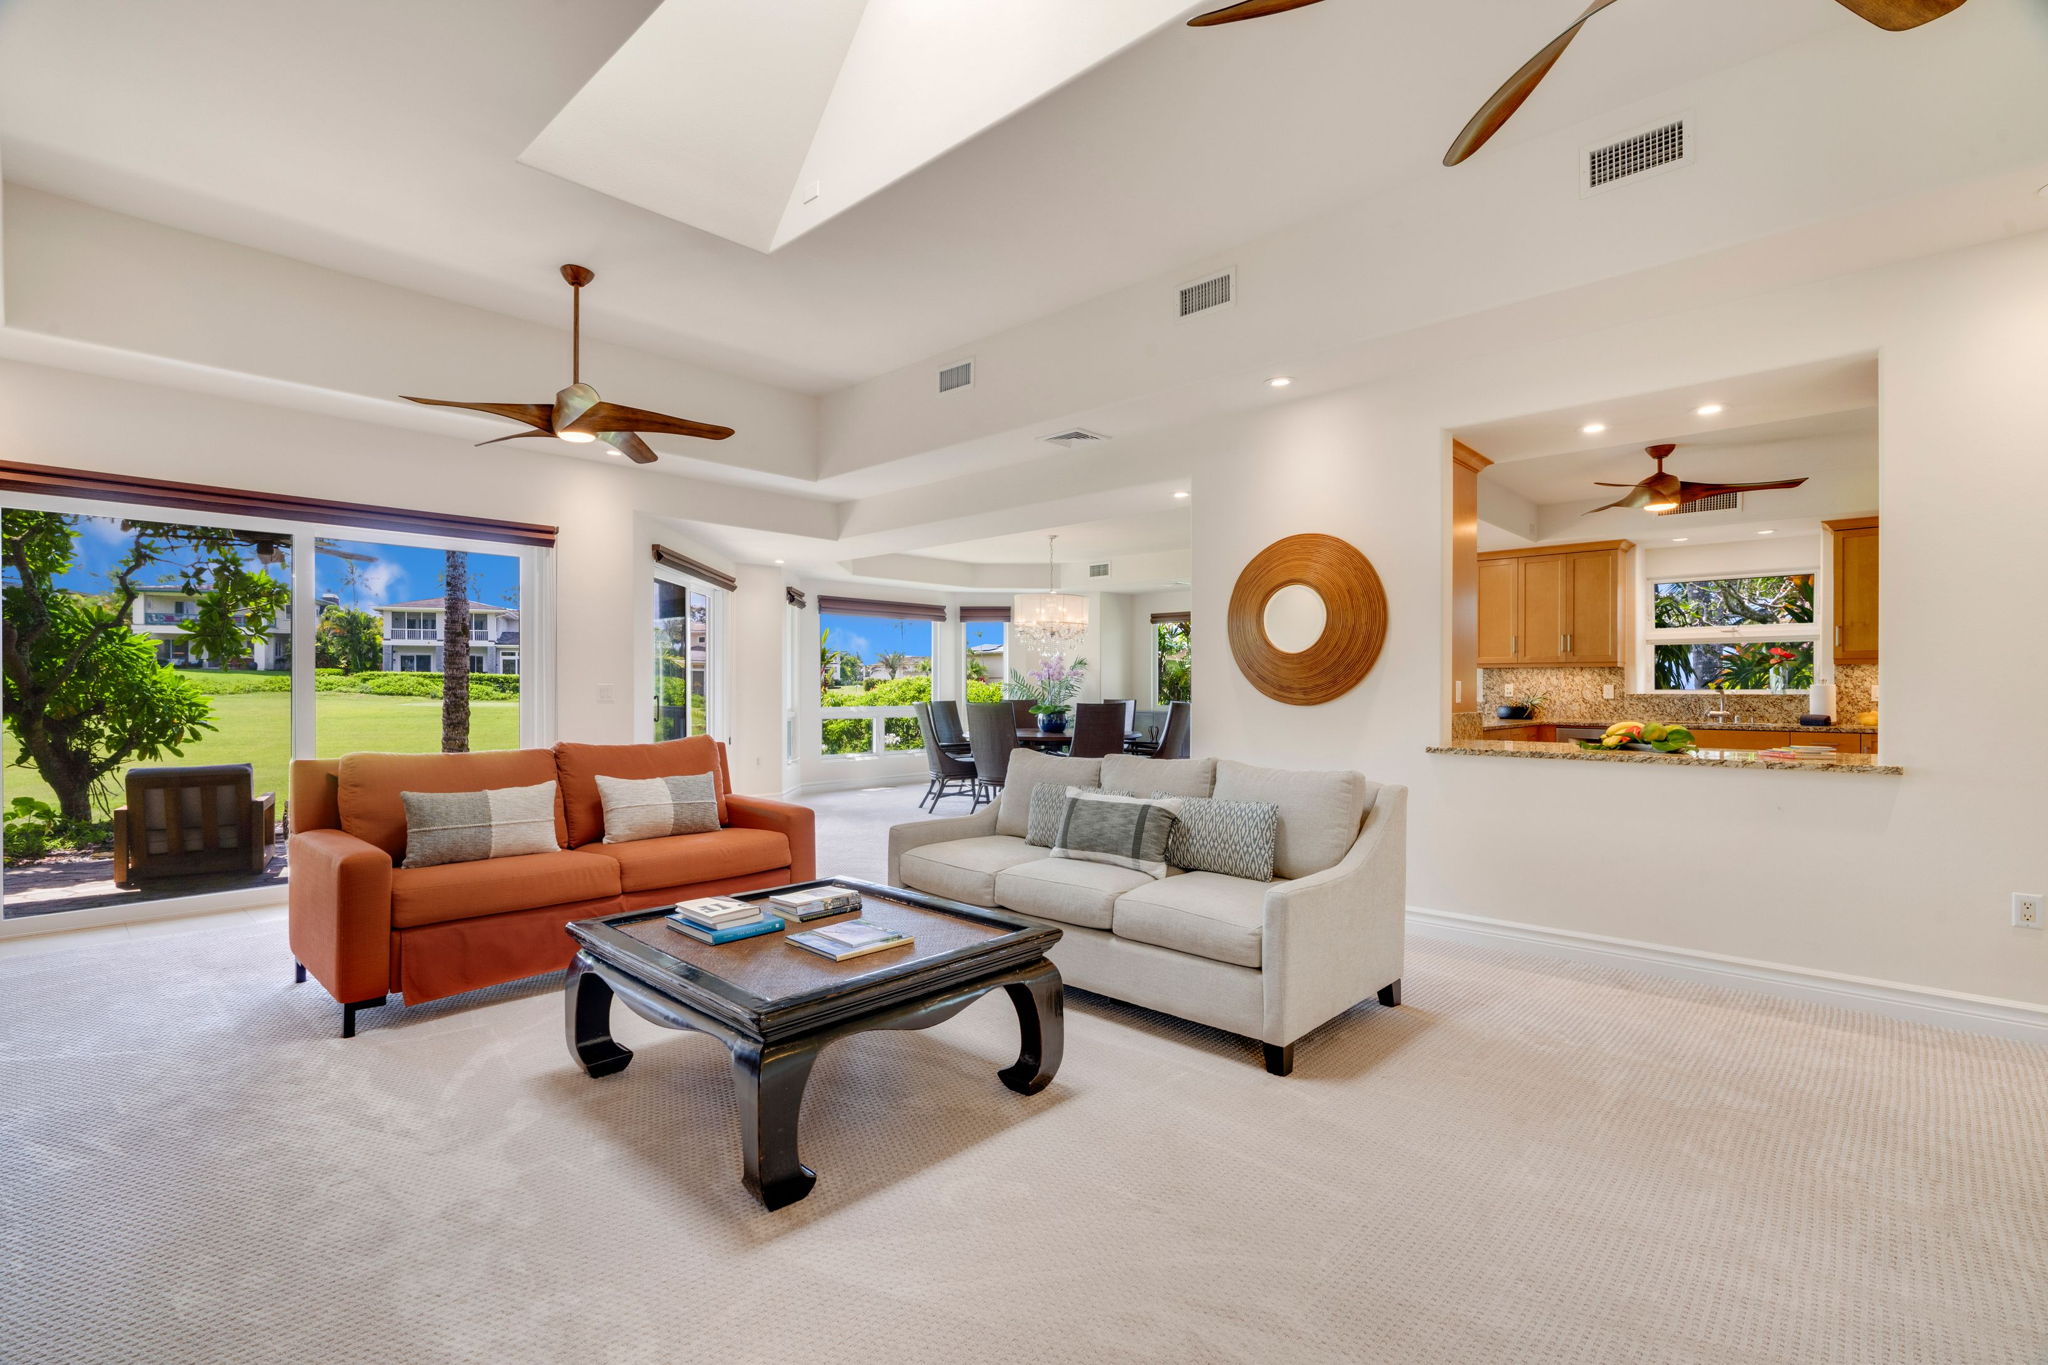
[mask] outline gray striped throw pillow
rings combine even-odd
[[[639,779],[626,779],[600,775],[595,778],[604,810],[605,843],[621,843],[680,834],[710,832],[719,829],[715,777],[709,773]]]
[[[1180,802],[1176,799],[1149,800],[1069,787],[1065,812],[1050,856],[1104,863],[1133,870],[1159,880],[1168,874],[1165,850],[1177,818]]]
[[[407,818],[405,869],[554,851],[558,849],[555,818],[556,783],[552,781],[525,787],[450,793],[400,792]]]

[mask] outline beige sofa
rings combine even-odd
[[[1405,787],[1372,783],[1358,773],[1279,770],[1216,759],[1062,758],[1017,751],[998,802],[969,816],[897,825],[889,834],[890,883],[1052,924],[1065,932],[1051,956],[1070,985],[1261,1040],[1269,1072],[1287,1075],[1297,1040],[1375,993],[1384,1005],[1400,1004],[1405,908]],[[1027,842],[1031,792],[1040,781],[1128,792],[1270,802],[1280,808],[1275,881],[1259,882],[1204,872],[1176,872],[1161,880],[1115,866],[1051,857],[1049,849]]]

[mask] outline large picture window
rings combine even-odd
[[[820,752],[828,756],[855,756],[921,749],[923,740],[912,706],[931,700],[935,633],[946,618],[943,606],[830,597],[819,598],[819,693],[821,709]]]
[[[1649,656],[1653,691],[1797,691],[1813,686],[1817,627],[1814,572],[1653,579],[1648,596],[1649,616],[1644,636]]]
[[[0,465],[0,544],[5,614],[4,771],[6,865],[0,900],[5,919],[75,912],[116,923],[151,901],[242,895],[276,897],[286,869],[291,760],[353,751],[506,748],[552,741],[539,710],[523,706],[517,677],[482,673],[518,641],[521,593],[536,581],[553,530],[450,518],[498,540],[435,536],[427,515],[9,464]],[[466,705],[441,668],[448,600],[455,599],[456,658],[472,666]],[[363,524],[392,527],[375,542],[353,539]],[[270,853],[260,870],[249,863],[259,845]],[[323,522],[329,512],[364,522]]]

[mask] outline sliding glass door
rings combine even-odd
[[[222,904],[282,899],[291,759],[367,750],[419,752],[504,748],[552,742],[552,721],[534,695],[547,670],[520,668],[544,579],[545,549],[392,532],[367,541],[349,528],[13,492],[0,507],[0,624],[5,629],[4,764],[0,769],[6,864],[0,875],[0,922],[75,912],[94,922],[146,916],[150,903],[210,896]]]
[[[655,570],[653,618],[654,704],[654,738],[658,741],[701,735],[725,736],[720,677],[725,592],[664,566]]]

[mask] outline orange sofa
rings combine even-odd
[[[289,938],[300,982],[310,973],[344,1007],[343,1037],[353,1037],[357,1011],[383,1004],[392,992],[411,1005],[565,968],[575,949],[563,926],[572,921],[693,898],[805,882],[815,876],[813,811],[783,802],[731,794],[724,745],[701,737],[648,745],[559,744],[553,749],[454,754],[351,754],[336,760],[300,760],[291,764]],[[401,792],[452,792],[532,785],[557,782],[557,851],[412,869],[403,868],[407,826]],[[644,777],[716,773],[720,829],[622,844],[606,844],[596,776]]]

